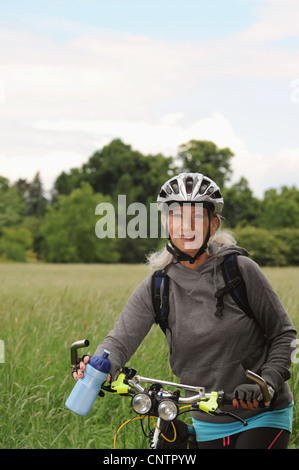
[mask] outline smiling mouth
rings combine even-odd
[[[189,237],[183,236],[177,237],[179,238],[183,241],[188,241],[186,242],[194,241],[195,239],[195,235]]]

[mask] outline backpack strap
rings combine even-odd
[[[159,270],[154,272],[152,276],[152,296],[153,306],[156,314],[155,321],[160,326],[165,335],[168,325],[169,303],[168,296],[169,298],[169,279],[167,275],[165,270]]]
[[[218,290],[215,294],[217,300],[215,316],[222,317],[223,315],[222,311],[224,307],[223,297],[228,293],[230,294],[239,307],[243,310],[245,314],[251,318],[255,317],[249,305],[246,290],[246,286],[241,274],[238,263],[238,253],[233,253],[235,254],[228,255],[221,264],[222,273],[225,281],[225,286]],[[168,327],[169,303],[169,278],[166,273],[166,269],[154,272],[152,276],[152,300],[155,313],[155,322],[160,325],[160,326],[165,335]]]
[[[224,307],[223,298],[226,293],[230,293],[233,299],[237,304],[249,317],[253,318],[254,316],[248,302],[247,294],[246,290],[246,286],[241,274],[238,263],[238,253],[233,253],[235,254],[228,255],[224,260],[221,265],[223,275],[225,283],[224,287],[220,289],[214,294],[217,299],[216,310],[215,315],[219,317],[223,316],[222,311]]]

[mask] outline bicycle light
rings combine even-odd
[[[167,399],[163,399],[160,403],[158,407],[158,413],[160,418],[166,421],[171,421],[176,418],[176,417],[178,413],[178,409],[177,405],[174,401]]]
[[[152,401],[149,395],[148,395],[144,393],[137,393],[133,398],[131,404],[134,411],[139,414],[145,414],[149,412],[151,410],[152,406]]]

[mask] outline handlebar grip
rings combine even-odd
[[[257,374],[249,370],[246,370],[244,374],[248,378],[259,385],[263,396],[264,401],[264,406],[268,409],[271,403],[271,396],[269,392],[267,384],[263,378]],[[223,397],[221,397],[221,402],[223,405],[227,405],[231,404],[234,397],[233,393],[229,394],[225,393]]]
[[[269,408],[271,401],[271,396],[269,392],[267,384],[264,379],[255,373],[249,370],[245,370],[245,376],[255,382],[260,386],[264,400],[265,408]]]
[[[73,343],[72,342],[71,349],[71,367],[75,367],[77,363],[78,356],[77,351],[79,348],[83,348],[89,346],[89,340],[85,339],[84,340],[80,340]]]
[[[269,392],[267,384],[263,378],[257,374],[249,370],[246,370],[244,374],[245,376],[251,380],[259,385],[263,396],[264,402],[264,406],[268,409],[271,403],[271,396]],[[234,397],[233,393],[229,394],[225,393],[221,400],[222,404],[224,405],[228,405],[232,404],[232,401]]]
[[[245,370],[245,376],[260,386],[264,401],[264,407],[269,408],[271,401],[271,396],[269,392],[267,384],[263,378],[257,374],[249,370]],[[224,405],[228,405],[232,404],[232,401],[234,397],[233,393],[229,394],[225,393],[221,400],[222,404]]]

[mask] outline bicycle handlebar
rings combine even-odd
[[[197,392],[196,395],[190,396],[186,398],[179,397],[178,402],[181,403],[192,403],[204,398],[207,399],[211,398],[211,394],[214,392],[209,393],[205,392],[205,388],[182,384],[177,383],[173,382],[135,375],[133,379],[128,380],[129,384],[138,391],[143,391],[146,389],[144,387],[140,386],[139,382],[145,382],[153,384],[156,384],[173,387],[187,391],[193,391]],[[267,409],[270,406],[271,398],[267,385],[263,378],[257,374],[247,369],[244,374],[245,376],[256,383],[260,386],[264,401],[264,404]],[[227,392],[222,399],[222,404],[230,404],[233,398],[233,394],[228,395]],[[217,393],[223,393],[222,391]]]
[[[83,348],[89,346],[89,340],[85,339],[84,340],[80,340],[73,343],[72,344],[70,349],[71,353],[71,367],[74,371],[75,370],[77,363],[78,359],[78,355],[77,350],[81,348]]]
[[[225,414],[230,415],[241,421],[246,425],[247,423],[239,417],[231,413],[220,410],[221,405],[232,404],[233,394],[228,394],[223,391],[218,391],[206,392],[204,387],[187,385],[169,381],[140,376],[136,374],[136,370],[132,368],[123,367],[120,372],[118,378],[108,386],[102,385],[102,389],[106,391],[123,395],[135,395],[139,393],[148,393],[150,397],[154,398],[158,400],[167,399],[173,400],[178,404],[186,404],[191,405],[191,409],[199,409],[209,414]],[[263,378],[250,370],[246,370],[244,374],[246,377],[259,385],[261,390],[266,409],[270,406],[271,398],[267,385]],[[71,366],[73,370],[76,366],[78,358],[77,353],[77,349],[89,346],[89,342],[86,338],[85,340],[74,342],[71,346]],[[195,392],[193,396],[183,397],[180,396],[180,389],[190,392]],[[162,386],[176,387],[176,392],[164,390]],[[143,387],[139,382],[143,382],[151,384],[150,388]]]
[[[178,405],[183,404],[187,404],[191,405],[191,409],[199,410],[212,415],[224,415],[229,416],[237,420],[241,421],[244,426],[247,426],[247,422],[238,416],[230,412],[220,409],[222,405],[231,405],[234,395],[225,393],[222,391],[218,391],[206,392],[204,387],[199,387],[175,383],[163,380],[157,380],[152,378],[135,375],[127,380],[128,385],[134,389],[135,393],[147,393],[148,391],[145,387],[141,386],[139,382],[146,382],[156,386],[155,396],[159,395],[159,399],[173,399]],[[260,386],[264,400],[264,406],[268,408],[270,406],[271,398],[265,381],[259,376],[251,371],[247,370],[245,372],[245,376],[255,382]],[[165,386],[175,387],[187,391],[194,391],[198,393],[188,397],[175,396],[171,392],[163,390],[162,385]],[[113,384],[110,385],[113,389]]]

